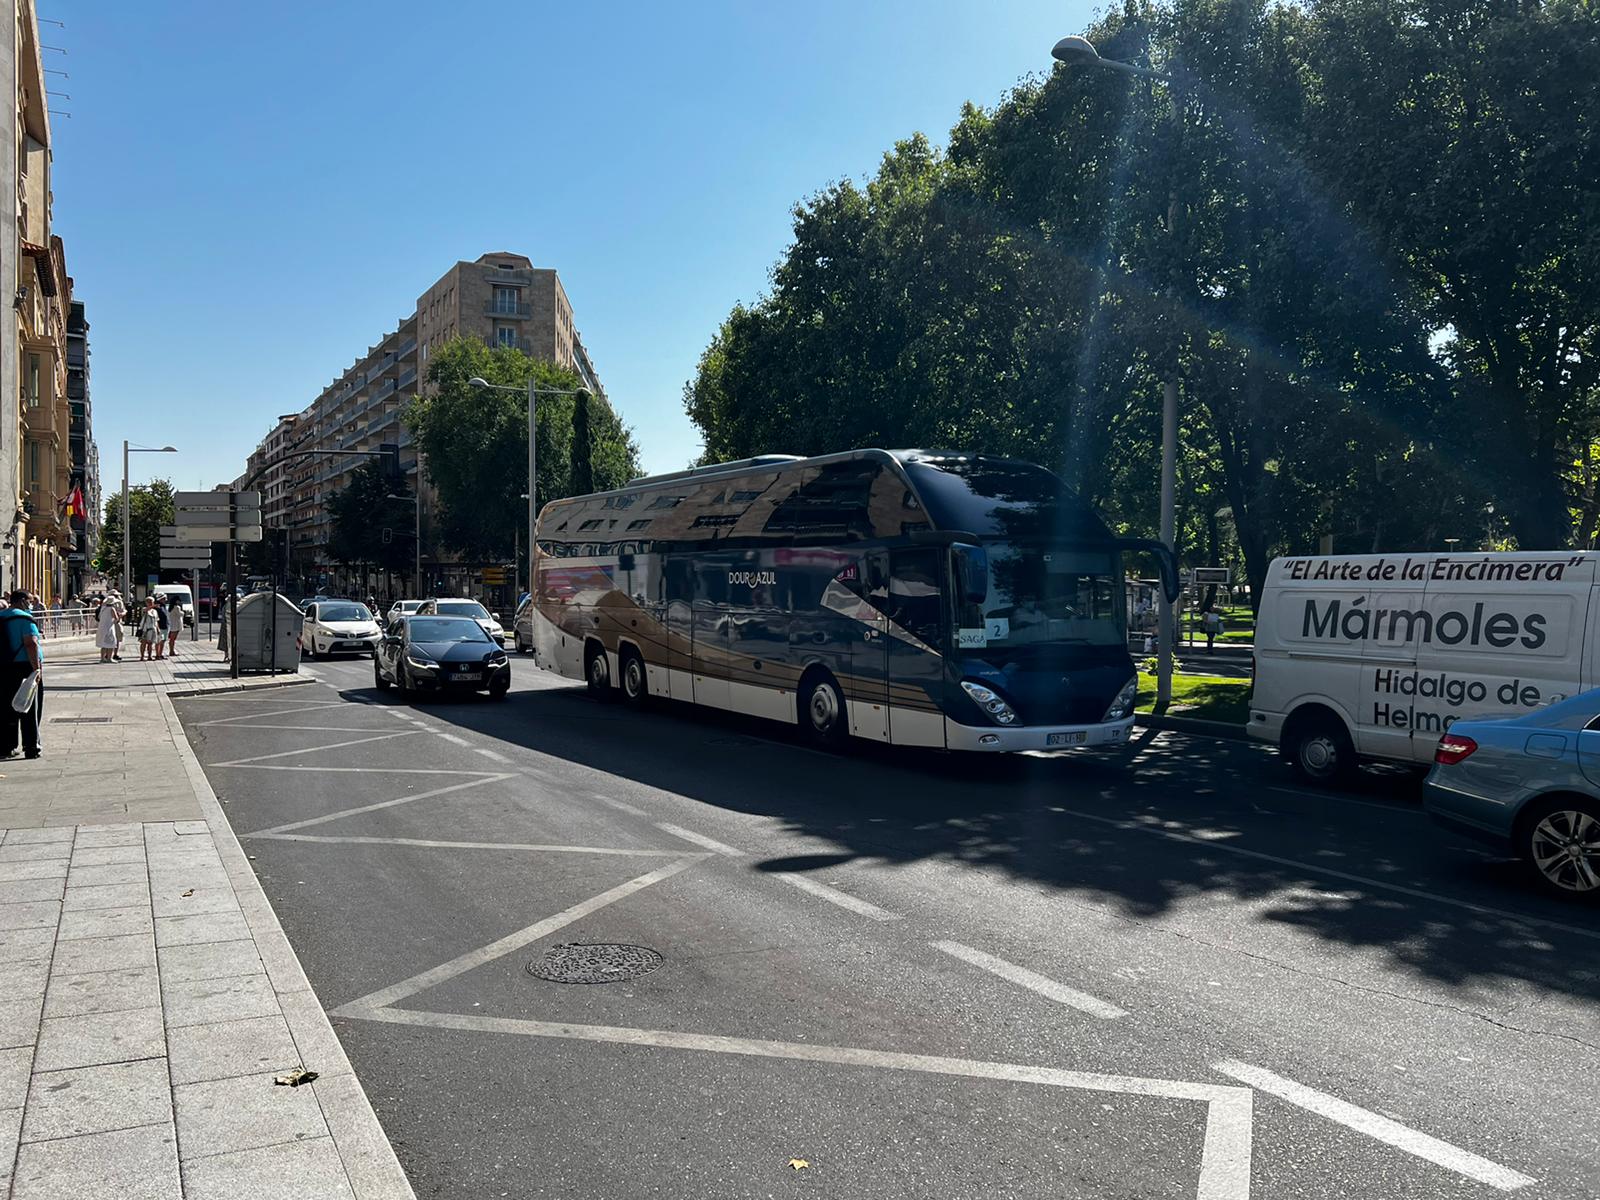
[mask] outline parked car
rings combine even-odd
[[[389,624],[401,616],[414,614],[424,601],[416,599],[400,599],[393,602],[385,614],[385,623]]]
[[[510,663],[502,647],[487,635],[479,622],[468,617],[410,615],[398,619],[389,626],[374,657],[374,681],[379,691],[394,685],[409,696],[421,692],[486,691],[494,700],[504,699],[510,687]]]
[[[303,653],[309,658],[340,653],[373,654],[382,634],[379,624],[364,604],[354,601],[320,600],[307,603],[304,609],[305,619],[302,634]]]
[[[1522,716],[1455,721],[1438,742],[1435,761],[1425,785],[1425,806],[1435,822],[1506,850],[1520,858],[1539,887],[1562,896],[1600,900],[1600,690],[1593,690]]]
[[[514,616],[512,636],[515,649],[518,654],[528,654],[533,652],[534,646],[532,622],[535,611],[534,600],[530,597],[521,602]]]
[[[434,598],[426,601],[415,611],[417,616],[428,615],[465,617],[476,621],[493,640],[502,644],[506,636],[503,626],[481,603],[467,599]]]
[[[1585,619],[1600,588],[1600,553],[1518,551],[1513,553],[1407,554],[1290,557],[1273,560],[1267,573],[1254,639],[1255,673],[1248,729],[1250,736],[1276,744],[1303,779],[1316,783],[1339,783],[1363,760],[1427,764],[1443,732],[1462,716],[1521,716],[1599,685],[1600,627]]]

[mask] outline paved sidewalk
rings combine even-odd
[[[94,650],[47,653],[42,759],[0,761],[0,1019],[0,1196],[14,1200],[412,1200],[412,1192],[352,1069],[177,722],[168,692],[286,685],[285,677],[231,680],[213,647],[186,643],[176,662],[100,664]],[[275,1085],[274,1077],[300,1067],[317,1072],[316,1081],[297,1087]]]

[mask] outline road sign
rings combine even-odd
[[[209,554],[203,557],[172,556],[163,553],[160,562],[162,570],[189,572],[200,570],[209,570],[211,566],[211,559]]]
[[[1229,585],[1231,581],[1231,567],[1195,567],[1191,573],[1191,582],[1198,585]]]
[[[487,585],[492,584],[503,584],[505,580],[505,568],[492,567],[483,569],[481,573],[482,582]]]
[[[228,524],[231,518],[233,523],[243,525],[260,525],[262,522],[260,509],[208,510],[194,510],[179,508],[175,514],[176,526],[180,529],[187,526],[221,524]]]
[[[234,492],[230,491],[179,492],[174,495],[175,507],[180,510],[227,510],[231,508],[261,508],[261,494],[259,490]]]
[[[263,540],[263,527],[258,524],[246,526],[232,526],[225,523],[214,525],[191,525],[181,526],[178,537],[179,542],[191,544],[210,542],[222,542],[233,540],[244,542],[258,542]]]

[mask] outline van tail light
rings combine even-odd
[[[1435,762],[1444,765],[1457,765],[1475,752],[1478,747],[1473,739],[1464,735],[1446,733],[1441,739],[1435,752]]]

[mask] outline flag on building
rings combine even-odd
[[[64,515],[67,520],[77,518],[86,517],[86,506],[82,491],[81,484],[74,484],[73,488],[66,500],[64,507]]]

